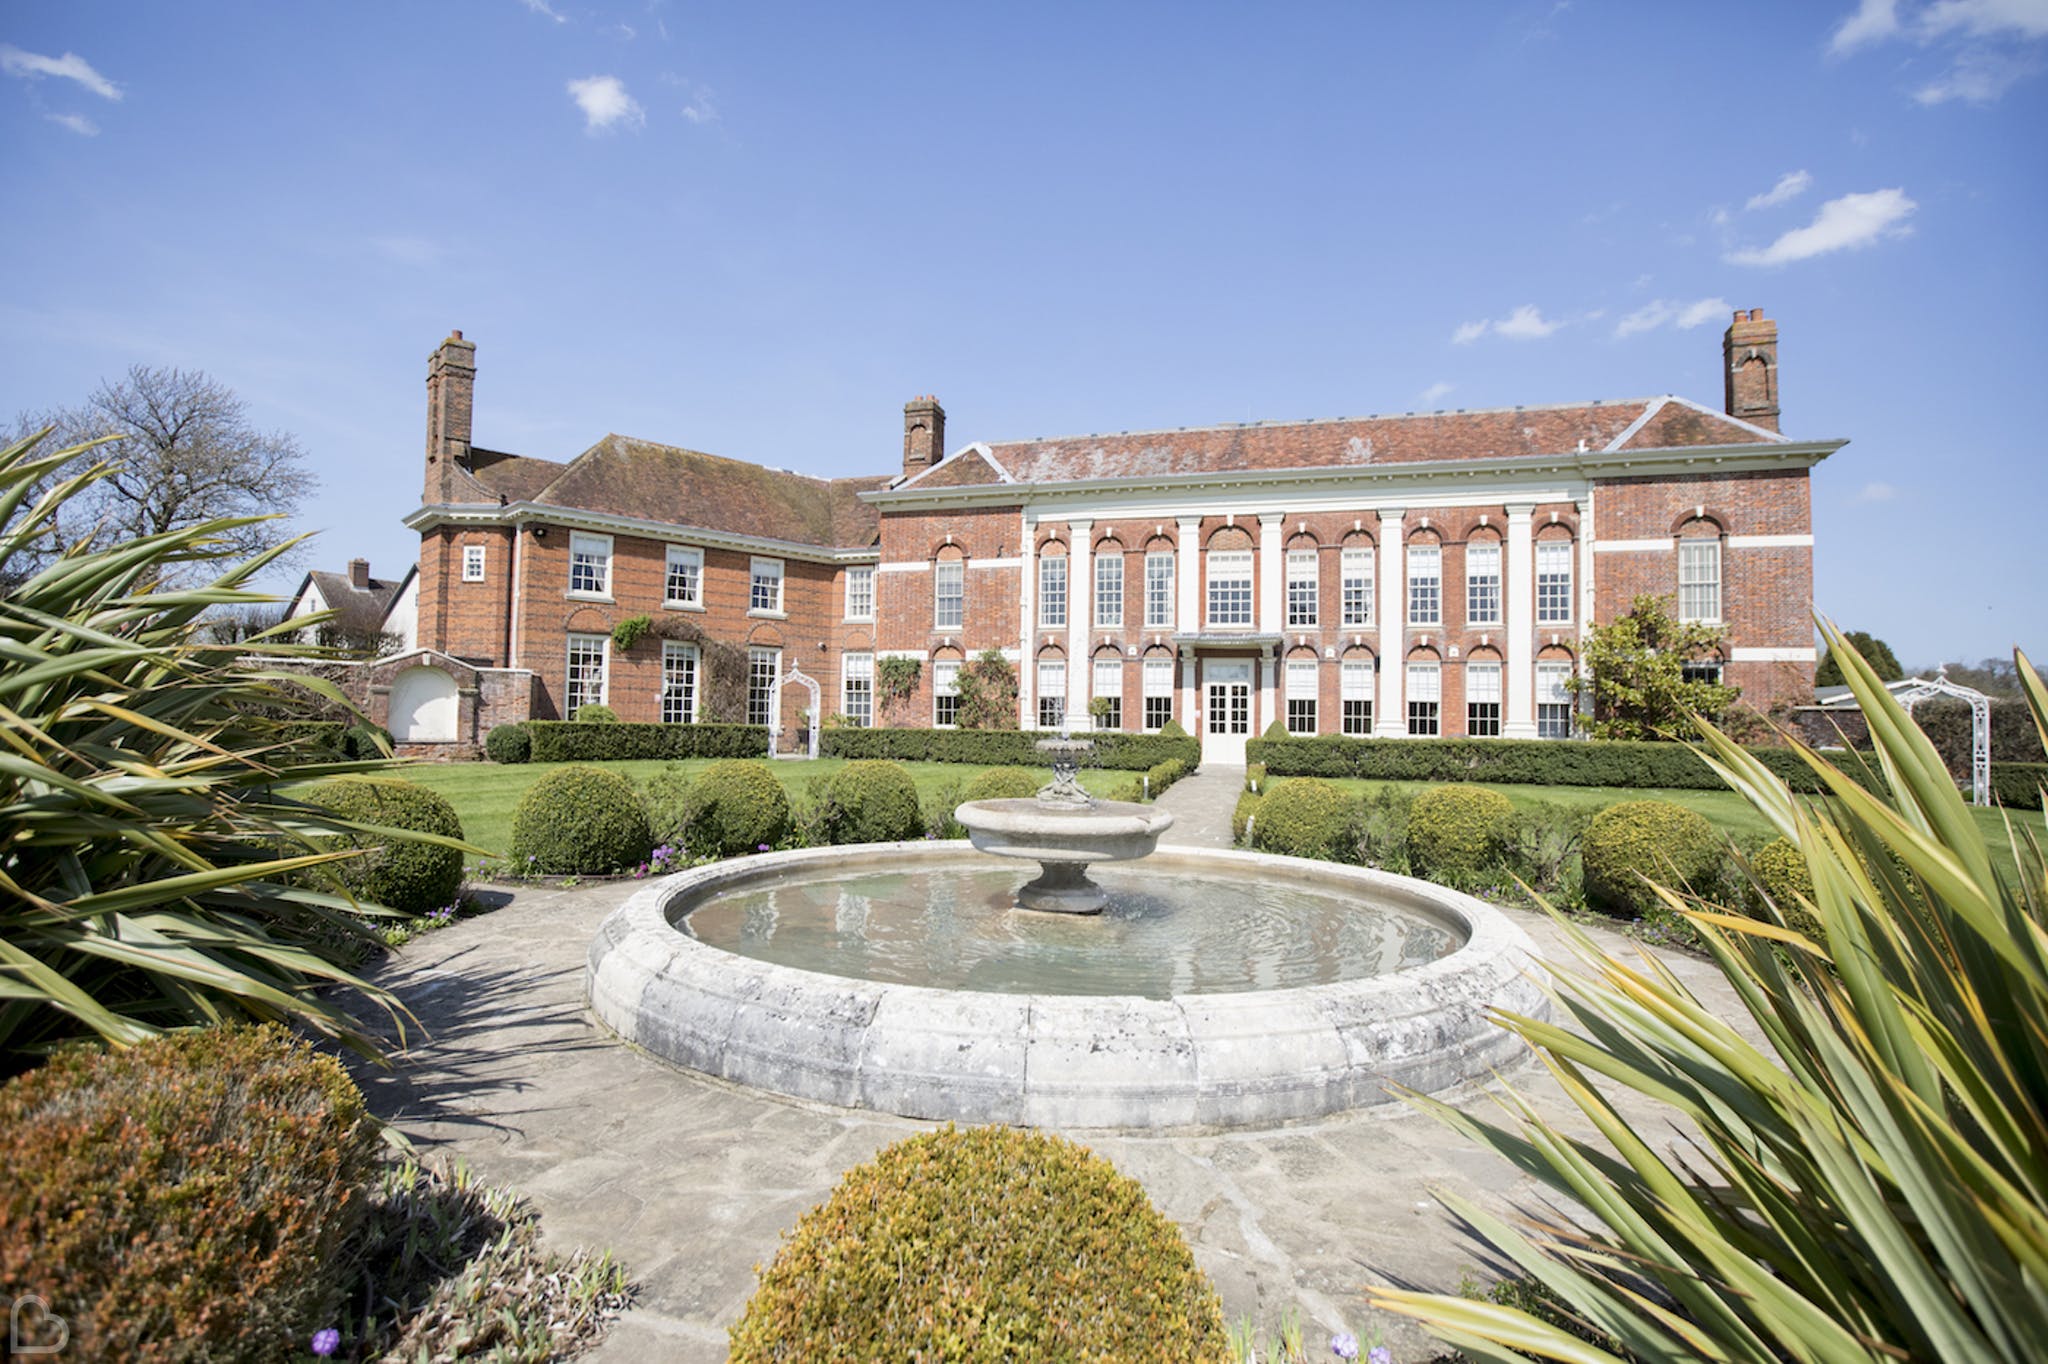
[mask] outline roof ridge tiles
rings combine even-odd
[[[1094,440],[1283,427],[1325,426],[1366,421],[1397,421],[1455,416],[1475,417],[1517,413],[1533,413],[1649,404],[1669,394],[1618,399],[1592,399],[1574,402],[1530,404],[1484,408],[1427,411],[1301,419],[1268,419],[1189,426],[1151,428],[1114,432],[1103,431],[991,441],[986,443],[994,447]]]

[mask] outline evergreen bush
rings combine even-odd
[[[1408,851],[1415,874],[1449,884],[1466,884],[1501,866],[1508,852],[1514,807],[1506,796],[1487,788],[1468,785],[1447,785],[1430,788],[1414,798],[1407,825]]]
[[[457,847],[348,832],[317,840],[326,849],[349,847],[368,849],[360,856],[323,866],[315,874],[333,876],[358,900],[417,917],[455,903],[463,878],[463,852]],[[452,804],[438,792],[398,779],[342,778],[317,785],[305,799],[350,821],[461,840],[464,831]]]
[[[711,764],[689,788],[678,810],[675,835],[692,854],[704,857],[726,857],[749,853],[780,843],[790,831],[791,811],[787,796],[765,759],[727,759]]]
[[[887,759],[900,762],[930,761],[978,766],[1042,767],[1045,761],[1034,745],[1046,735],[1033,731],[999,729],[834,728],[821,735],[820,756],[853,759]],[[1100,768],[1142,772],[1167,759],[1179,759],[1193,772],[1200,764],[1200,745],[1196,740],[1116,731],[1088,732],[1096,747],[1087,761]]]
[[[1153,766],[1147,773],[1150,798],[1156,799],[1176,782],[1187,775],[1187,764],[1179,758],[1171,758]]]
[[[915,784],[909,773],[897,763],[878,760],[852,761],[826,779],[814,816],[815,842],[834,845],[891,842],[921,837],[925,827]]]
[[[1240,793],[1233,810],[1232,823],[1233,845],[1244,846],[1249,833],[1256,829],[1256,822],[1266,797],[1264,792],[1253,792],[1248,789]]]
[[[925,836],[932,839],[961,839],[966,837],[966,830],[958,822],[954,812],[965,799],[962,781],[955,776],[940,781],[921,802]]]
[[[1015,767],[998,767],[983,770],[969,779],[961,792],[962,801],[972,801],[1032,798],[1045,783],[1038,772],[1030,769]]]
[[[1186,740],[1191,737],[1186,729],[1176,720],[1168,719],[1157,732],[1157,737],[1164,739]]]
[[[1251,845],[1258,850],[1284,855],[1339,861],[1353,861],[1353,849],[1348,835],[1357,804],[1340,786],[1317,778],[1300,778],[1277,784],[1264,799],[1251,833]]]
[[[2048,763],[2016,763],[1993,764],[1991,774],[1993,795],[2000,805],[2008,809],[2042,809],[2043,788],[2048,785]]]
[[[588,703],[577,708],[572,717],[572,722],[580,724],[616,724],[620,721],[614,710],[607,705],[596,703]]]
[[[631,785],[616,772],[574,764],[546,774],[525,793],[514,812],[510,857],[514,873],[578,875],[611,873],[645,862],[654,844],[648,821]]]
[[[495,726],[486,733],[485,752],[490,761],[501,764],[516,764],[528,762],[532,757],[532,740],[530,731],[525,723],[509,723]]]
[[[1618,803],[1601,811],[1591,820],[1581,849],[1586,893],[1593,907],[1626,917],[1641,917],[1663,904],[1645,877],[1669,887],[1707,893],[1718,887],[1726,859],[1722,841],[1704,815],[1669,802],[1647,800]]]
[[[899,1141],[845,1175],[826,1202],[808,1212],[786,1238],[730,1335],[733,1364],[805,1360],[948,1360],[966,1364],[1050,1360],[1167,1360],[1222,1364],[1229,1358],[1220,1302],[1174,1224],[1155,1211],[1140,1185],[1085,1149],[1053,1134],[999,1127],[948,1129]]]
[[[345,759],[353,761],[376,761],[390,758],[393,740],[389,731],[382,727],[366,722],[348,726],[342,734],[342,754]]]
[[[716,724],[596,723],[529,721],[532,760],[539,762],[591,762],[640,759],[668,759],[758,757],[768,753],[768,730],[761,726]]]
[[[380,1152],[379,1129],[341,1064],[272,1026],[208,1028],[169,1034],[119,1051],[64,1051],[0,1089],[0,1298],[40,1295],[69,1324],[70,1346],[63,1359],[273,1361],[300,1357],[313,1332],[337,1323],[352,1305],[340,1302],[341,1260],[367,1206]]]
[[[1762,847],[1750,860],[1755,879],[1751,900],[1752,911],[1763,917],[1762,908],[1754,892],[1761,891],[1776,905],[1787,926],[1811,938],[1823,933],[1822,927],[1809,908],[1814,896],[1814,883],[1804,855],[1788,838],[1779,837]]]

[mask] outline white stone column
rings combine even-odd
[[[1502,733],[1506,738],[1534,738],[1537,734],[1534,707],[1534,576],[1533,503],[1508,504],[1508,524],[1503,602],[1507,637],[1505,710]]]
[[[1403,508],[1384,508],[1380,512],[1377,615],[1378,693],[1374,730],[1376,737],[1406,738],[1405,691],[1405,620],[1406,586]]]
[[[1583,661],[1587,637],[1593,628],[1596,604],[1595,585],[1594,516],[1593,490],[1589,487],[1586,496],[1578,500],[1579,534],[1575,549],[1576,568],[1579,597],[1576,623],[1578,642],[1575,653],[1578,660]],[[1592,714],[1592,695],[1590,688],[1577,696],[1576,710],[1590,718]]]
[[[1277,649],[1264,655],[1260,661],[1260,714],[1255,717],[1251,730],[1252,736],[1259,736],[1279,716],[1276,707],[1278,665]]]
[[[1180,709],[1181,723],[1199,742],[1204,732],[1202,717],[1198,716],[1198,691],[1196,678],[1197,662],[1191,649],[1182,652],[1179,662],[1182,695]]]
[[[1283,515],[1260,515],[1258,566],[1257,631],[1271,635],[1284,629],[1284,596],[1285,584],[1283,538]]]
[[[1020,621],[1018,683],[1019,726],[1025,729],[1035,728],[1036,644],[1036,614],[1037,562],[1035,550],[1036,518],[1027,511],[1021,518],[1020,551]]]
[[[1200,521],[1196,518],[1182,518],[1177,521],[1177,535],[1175,551],[1176,632],[1190,634],[1198,633],[1203,627],[1199,589],[1202,565],[1200,541]]]
[[[1087,710],[1092,689],[1091,662],[1089,644],[1094,608],[1094,591],[1091,536],[1093,520],[1077,520],[1068,522],[1070,532],[1068,602],[1068,696],[1066,712],[1068,729],[1087,730],[1093,724]]]

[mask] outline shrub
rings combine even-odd
[[[1191,737],[1186,729],[1177,720],[1169,719],[1157,732],[1158,737],[1165,739],[1185,740]]]
[[[2000,763],[1993,765],[1991,773],[1993,797],[2007,809],[2042,809],[2042,789],[2048,785],[2048,763]]]
[[[1240,846],[1246,843],[1248,833],[1256,828],[1256,821],[1267,795],[1246,790],[1240,794],[1233,811],[1232,822],[1233,843]]]
[[[1508,866],[1529,888],[1539,894],[1554,896],[1568,905],[1582,902],[1582,875],[1579,862],[1583,839],[1594,813],[1586,809],[1544,802],[1517,807],[1507,826]]]
[[[630,784],[615,772],[577,765],[550,772],[528,789],[515,810],[509,854],[514,871],[547,874],[603,874],[645,862],[654,843],[648,821]]]
[[[915,782],[903,767],[891,761],[853,761],[827,778],[815,817],[816,841],[834,845],[887,842],[918,838],[924,830]]]
[[[1811,938],[1823,932],[1819,922],[1805,906],[1812,903],[1814,892],[1813,880],[1804,855],[1788,838],[1780,837],[1762,847],[1750,860],[1756,883],[1751,892],[1762,891],[1776,905],[1787,926]],[[1762,916],[1761,906],[1752,895],[1752,910]]]
[[[1263,731],[1261,737],[1266,740],[1285,740],[1291,736],[1283,720],[1276,718]]]
[[[1413,801],[1394,790],[1382,788],[1368,794],[1356,804],[1346,836],[1353,855],[1363,865],[1398,874],[1408,874],[1411,870],[1408,829]]]
[[[1267,767],[1262,763],[1248,763],[1246,767],[1245,784],[1245,790],[1262,790],[1267,780]]]
[[[1280,783],[1266,796],[1251,834],[1253,848],[1283,855],[1347,861],[1355,854],[1347,834],[1357,804],[1343,789],[1330,782],[1310,777]]]
[[[934,839],[959,839],[967,837],[966,830],[956,821],[955,812],[964,799],[963,784],[958,777],[950,777],[940,782],[922,802],[922,814],[925,836]]]
[[[756,757],[767,753],[769,741],[766,727],[742,725],[528,721],[534,762]]]
[[[530,761],[532,756],[532,743],[531,732],[523,722],[496,725],[486,733],[485,752],[490,761],[501,764],[518,764]]]
[[[1176,1227],[1152,1207],[1141,1186],[1086,1149],[1052,1134],[998,1127],[929,1132],[896,1143],[846,1174],[827,1201],[805,1215],[784,1243],[730,1334],[733,1364],[786,1360],[868,1359],[964,1361],[1158,1359],[1220,1364],[1228,1358],[1220,1303]]]
[[[1014,767],[1000,767],[983,770],[968,780],[960,795],[963,801],[1031,798],[1044,784],[1039,773],[1030,769]]]
[[[783,840],[790,830],[790,808],[787,796],[765,760],[728,759],[713,763],[690,787],[678,811],[675,835],[692,854],[705,857],[724,857],[754,852],[763,845],[774,846]]]
[[[1411,864],[1418,875],[1452,884],[1464,884],[1499,866],[1506,855],[1514,808],[1508,798],[1497,791],[1475,786],[1437,786],[1423,792],[1412,802],[1407,831]]]
[[[1710,822],[1699,813],[1668,802],[1647,800],[1618,803],[1599,812],[1592,820],[1585,835],[1582,852],[1586,893],[1592,906],[1624,917],[1641,917],[1663,903],[1644,877],[1675,888],[1712,889],[1726,860],[1723,847]]]
[[[978,766],[1042,767],[1044,759],[1034,745],[1044,734],[1013,729],[844,728],[825,731],[821,737],[820,756],[853,759],[887,759],[902,762],[930,761]],[[1198,741],[1116,731],[1092,731],[1084,735],[1096,745],[1089,761],[1099,768],[1142,772],[1165,760],[1178,758],[1193,772],[1199,765],[1200,749]]]
[[[572,722],[580,724],[618,724],[619,719],[615,712],[607,705],[596,703],[588,703],[577,708],[572,717]]]
[[[678,763],[668,763],[656,772],[640,780],[634,788],[647,822],[654,845],[681,845],[682,810],[691,785],[687,770]]]
[[[1187,774],[1187,764],[1179,758],[1171,758],[1153,766],[1147,773],[1150,797],[1155,799]]]
[[[380,1150],[376,1124],[343,1067],[278,1028],[222,1027],[171,1034],[117,1052],[65,1052],[0,1089],[0,1157],[8,1174],[0,1193],[0,1297],[40,1294],[69,1323],[75,1357],[111,1360],[278,1360],[298,1357],[312,1332],[340,1320],[338,1260],[364,1213]]]
[[[458,848],[434,843],[403,841],[362,833],[348,833],[321,840],[325,846],[370,849],[361,856],[328,865],[323,870],[337,878],[354,898],[415,917],[454,903],[462,881],[464,853]],[[439,793],[406,781],[345,778],[320,784],[307,793],[306,800],[350,821],[457,839],[463,838],[463,829],[453,806]]]
[[[388,729],[366,722],[350,725],[343,733],[341,746],[343,756],[350,761],[376,761],[390,758],[393,741]]]

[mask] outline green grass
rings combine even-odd
[[[507,765],[487,763],[416,764],[403,770],[404,778],[443,794],[457,810],[467,840],[502,857],[509,848],[513,813],[526,790],[559,765],[542,763]],[[776,760],[769,766],[796,806],[805,802],[810,782],[838,771],[848,760],[830,758],[814,760]],[[984,769],[980,766],[933,763],[903,763],[915,783],[922,803],[947,781],[964,780]],[[671,765],[670,759],[603,762],[589,765],[612,769],[636,784]],[[1080,774],[1080,783],[1094,794],[1103,795],[1132,778],[1133,773],[1088,768]],[[692,779],[712,763],[711,759],[674,760]],[[1050,768],[1038,769],[1041,781],[1051,781]]]

